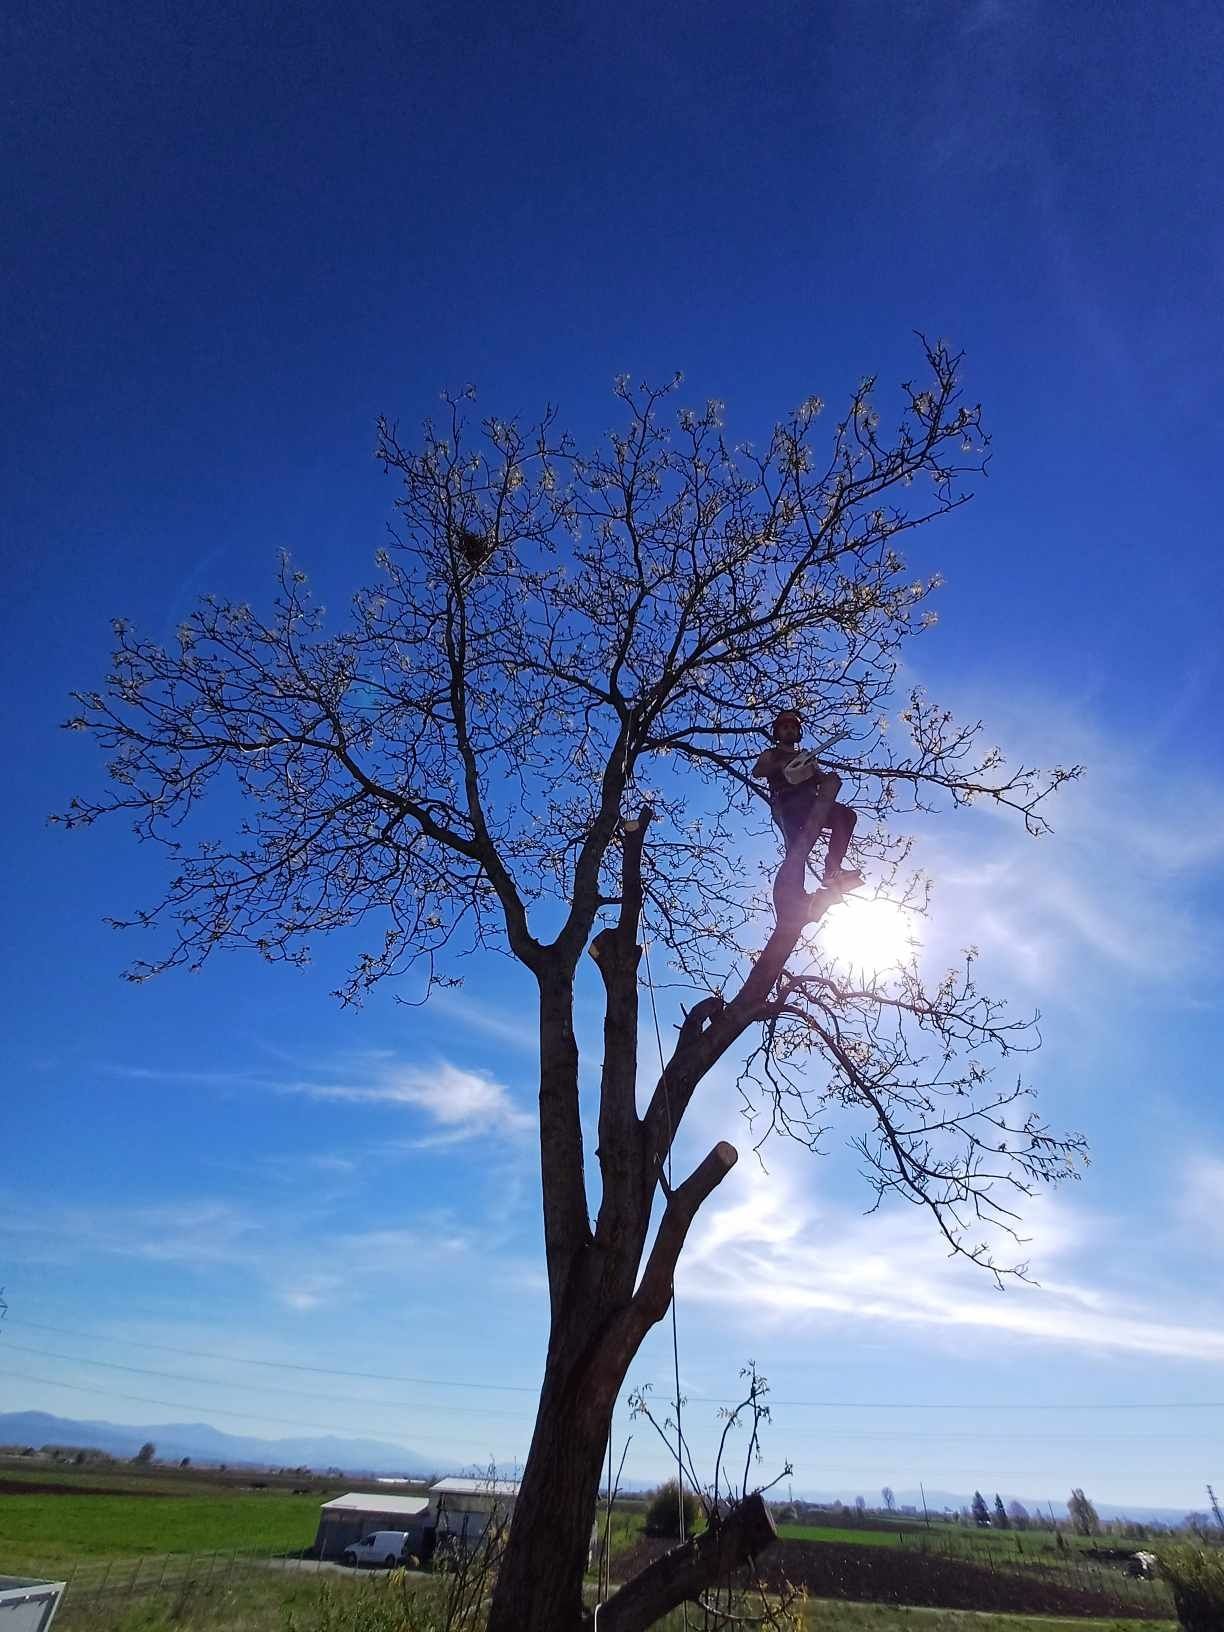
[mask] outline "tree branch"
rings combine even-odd
[[[631,1307],[633,1321],[643,1333],[664,1316],[671,1300],[675,1268],[691,1225],[700,1207],[736,1164],[738,1156],[735,1146],[720,1140],[683,1183],[671,1190],[656,1236]]]
[[[646,1632],[681,1602],[697,1600],[709,1587],[727,1581],[735,1571],[757,1558],[777,1541],[777,1532],[763,1495],[754,1491],[719,1520],[717,1516],[705,1532],[660,1557],[619,1590],[598,1609],[598,1632]],[[589,1612],[583,1618],[584,1632],[596,1632],[595,1615]]]
[[[646,1141],[655,1173],[660,1173],[690,1100],[700,1081],[755,1020],[759,1019],[805,929],[819,921],[841,897],[837,891],[825,889],[810,896],[804,889],[807,860],[826,823],[840,784],[836,777],[829,779],[827,796],[815,803],[801,835],[788,849],[774,881],[775,927],[734,997],[727,1001],[717,998],[704,1000],[692,1010],[673,1053],[655,1089],[644,1119]]]
[[[604,1046],[600,1089],[598,1158],[601,1166],[602,1193],[596,1229],[596,1243],[610,1246],[638,1224],[643,1190],[641,1170],[642,1152],[636,1103],[638,1012],[638,972],[641,950],[637,940],[643,902],[642,854],[653,809],[644,805],[636,819],[623,823],[620,909],[615,926],[602,931],[589,948],[605,986]]]

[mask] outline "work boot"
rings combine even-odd
[[[862,886],[864,882],[863,874],[858,869],[842,869],[835,875],[831,877],[827,876],[822,880],[822,888],[844,894]]]

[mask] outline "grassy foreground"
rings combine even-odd
[[[990,1612],[962,1611],[863,1604],[815,1599],[806,1606],[805,1632],[1067,1632],[1076,1627],[1082,1632],[1177,1632],[1176,1622],[1019,1616]]]
[[[248,1570],[221,1589],[209,1592],[180,1588],[106,1605],[88,1599],[66,1604],[56,1623],[56,1632],[228,1632],[370,1632],[385,1632],[386,1618],[398,1593],[387,1577],[285,1576]],[[1073,1632],[1177,1632],[1172,1621],[1066,1619],[862,1604],[817,1599],[806,1606],[804,1632]],[[677,1613],[658,1625],[656,1632],[681,1632],[682,1619]]]

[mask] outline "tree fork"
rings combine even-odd
[[[591,1611],[581,1621],[584,1632],[619,1632],[644,1632],[683,1601],[696,1601],[707,1588],[725,1582],[735,1571],[759,1557],[776,1539],[776,1528],[762,1493],[755,1492],[736,1505],[721,1521],[716,1518],[707,1531],[660,1557],[617,1591],[598,1611],[598,1622]]]

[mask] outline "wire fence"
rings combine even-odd
[[[307,1556],[256,1549],[234,1549],[213,1551],[77,1560],[67,1570],[54,1566],[22,1573],[66,1582],[59,1612],[77,1628],[103,1627],[119,1619],[129,1603],[163,1593],[201,1604],[250,1582],[265,1581],[274,1576],[321,1580],[335,1567]],[[1004,1550],[966,1546],[961,1537],[900,1533],[903,1551],[974,1563],[996,1577],[999,1602],[1004,1604],[1018,1571],[1029,1577],[1041,1576],[1109,1597],[1155,1620],[1169,1617],[1172,1600],[1165,1582],[1128,1576],[1119,1563],[1101,1563],[1069,1550],[1066,1555],[1037,1548],[1021,1559]],[[343,1575],[354,1579],[358,1573],[344,1568]]]
[[[24,1573],[66,1582],[59,1612],[79,1624],[108,1619],[128,1602],[162,1592],[203,1597],[224,1591],[246,1579],[266,1579],[269,1574],[318,1574],[318,1562],[307,1557],[256,1550],[233,1549],[183,1554],[144,1555],[126,1559],[93,1559],[76,1561],[66,1570],[56,1565]]]

